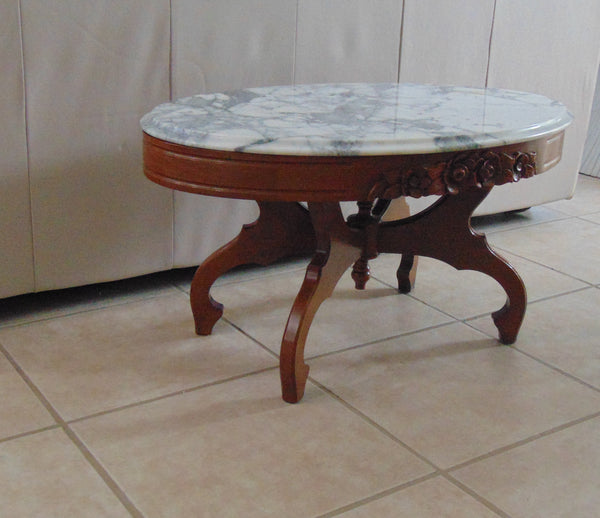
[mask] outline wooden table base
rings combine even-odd
[[[509,344],[515,341],[525,314],[526,292],[522,280],[510,264],[491,249],[484,236],[474,232],[470,225],[471,214],[492,189],[483,187],[443,196],[429,208],[416,215],[395,221],[381,222],[379,213],[367,211],[362,203],[362,213],[345,222],[338,202],[314,202],[308,204],[308,211],[294,202],[259,202],[260,216],[255,223],[245,226],[237,237],[212,255],[198,268],[191,285],[191,302],[197,333],[203,335],[210,334],[215,323],[222,316],[223,306],[210,297],[210,288],[218,277],[235,266],[252,263],[267,265],[283,257],[311,250],[316,250],[306,272],[305,278],[291,310],[282,341],[280,357],[280,369],[283,400],[292,403],[298,402],[303,396],[309,368],[304,361],[304,346],[313,318],[322,302],[331,295],[340,278],[351,266],[355,265],[353,273],[358,289],[363,288],[368,278],[367,260],[375,257],[380,253],[394,253],[403,255],[397,275],[399,291],[406,294],[411,288],[409,277],[415,256],[427,256],[443,261],[459,270],[469,269],[479,271],[492,277],[502,286],[507,295],[507,303],[492,315],[502,343]]]

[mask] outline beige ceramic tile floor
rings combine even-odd
[[[515,346],[499,346],[489,313],[503,305],[504,293],[494,281],[475,272],[458,272],[442,263],[422,258],[412,294],[399,296],[393,288],[397,258],[383,256],[372,263],[373,277],[365,292],[354,291],[347,276],[318,313],[305,348],[312,372],[304,400],[296,406],[280,400],[277,361],[279,341],[306,262],[295,260],[265,269],[242,269],[222,278],[212,292],[227,308],[211,337],[196,337],[187,300],[191,270],[169,272],[118,283],[0,300],[0,515],[20,517],[394,517],[426,518],[553,517],[598,518],[600,504],[600,180],[580,176],[576,197],[518,214],[482,218],[474,222],[521,273],[530,295],[527,316]]]

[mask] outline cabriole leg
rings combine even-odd
[[[382,223],[379,231],[378,248],[380,252],[407,254],[402,258],[418,255],[428,256],[442,261],[460,270],[472,270],[479,271],[493,278],[500,284],[507,294],[506,305],[491,315],[499,332],[499,338],[502,343],[509,344],[514,343],[524,317],[527,299],[524,285],[520,277],[508,262],[490,248],[485,237],[474,232],[470,225],[471,214],[492,189],[483,187],[462,192],[455,195],[446,195],[428,209],[404,220]],[[408,270],[408,265],[401,269]]]
[[[331,295],[337,283],[346,270],[360,257],[362,249],[361,242],[357,239],[361,231],[353,231],[346,225],[338,203],[309,203],[309,208],[317,239],[317,250],[307,269],[304,281],[292,307],[281,345],[280,366],[283,399],[290,403],[297,403],[303,396],[309,369],[304,362],[304,348],[309,329],[317,310],[323,301]]]
[[[258,219],[252,224],[244,225],[238,236],[208,257],[197,269],[191,284],[190,299],[197,335],[210,335],[215,324],[223,314],[223,306],[210,296],[210,289],[217,278],[234,267],[246,264],[268,265],[284,257],[313,251],[315,244],[314,234],[308,211],[298,203],[278,202],[258,202],[260,213]]]

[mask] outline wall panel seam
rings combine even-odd
[[[169,43],[168,66],[168,79],[169,101],[173,101],[173,35],[173,0],[169,0]]]
[[[402,0],[402,8],[400,24],[399,32],[400,30],[399,41],[398,53],[397,74],[397,81],[399,84],[401,75],[402,51],[403,44],[404,28],[406,1],[408,0]]]
[[[174,72],[173,65],[173,43],[174,37],[173,8],[173,0],[169,0],[169,43],[168,66],[168,79],[169,101],[173,101],[173,76]],[[176,230],[176,218],[175,214],[176,206],[175,191],[171,190],[170,202],[171,208],[171,247],[170,268],[173,269],[175,262]]]
[[[29,210],[30,239],[31,249],[31,270],[33,277],[33,291],[37,292],[38,283],[37,274],[35,249],[34,228],[33,199],[31,185],[29,124],[28,107],[27,86],[26,82],[27,75],[25,71],[25,51],[22,7],[22,0],[19,0],[17,5],[18,13],[19,34],[21,53],[22,95],[23,93],[23,112],[25,132],[26,164]]]
[[[493,39],[497,2],[497,0],[494,0],[492,15],[488,48],[487,64],[486,69],[485,83],[484,85],[486,89],[488,86],[488,82],[490,69],[491,55]]]
[[[296,83],[296,72],[297,60],[298,38],[299,14],[299,6],[300,0],[296,0],[295,19],[295,29],[294,40],[292,70],[292,84],[295,85]]]

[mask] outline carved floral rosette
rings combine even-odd
[[[517,152],[509,153],[490,150],[478,150],[460,153],[445,161],[436,162],[427,166],[417,165],[401,170],[396,170],[384,172],[381,179],[374,185],[369,195],[369,199],[373,201],[377,198],[390,199],[406,196],[417,198],[428,195],[457,194],[462,190],[487,187],[518,181],[522,178],[528,178],[536,175],[535,152]]]

